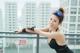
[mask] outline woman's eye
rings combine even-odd
[[[49,19],[52,20],[52,19],[53,18]]]
[[[56,20],[53,20],[53,22],[56,22]]]
[[[56,22],[55,19],[54,22]]]

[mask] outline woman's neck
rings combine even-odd
[[[59,29],[57,28],[51,28],[49,29],[51,33],[51,31],[55,32]]]

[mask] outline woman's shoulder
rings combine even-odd
[[[65,34],[61,31],[56,32],[61,35],[63,35]]]
[[[65,37],[63,32],[59,31],[55,32],[54,33],[54,37]]]

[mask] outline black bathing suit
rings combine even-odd
[[[55,39],[51,39],[50,43],[49,44],[49,45],[53,50],[54,48],[57,53],[73,53],[72,50],[69,49],[67,45],[63,45],[63,46],[58,45]]]

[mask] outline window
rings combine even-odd
[[[67,23],[63,23],[63,28],[67,29],[68,28],[68,24]]]
[[[65,11],[67,15],[69,12],[69,8],[64,9],[67,11]]]
[[[71,5],[73,6],[77,6],[77,1],[79,0],[71,0]]]
[[[79,1],[79,7],[80,5],[80,0]]]
[[[74,33],[75,31],[75,24],[70,24],[69,27],[69,31],[70,33]]]
[[[69,5],[70,0],[65,0],[64,2],[65,4],[64,3],[65,6]]]
[[[67,22],[68,20],[68,16],[65,16],[64,20],[62,21]]]
[[[78,8],[78,14],[80,14],[80,8]]]
[[[77,14],[77,8],[72,7],[70,10],[72,11],[69,13],[73,14]]]
[[[69,39],[69,42],[67,43],[74,45],[75,45],[75,40],[73,39]]]
[[[80,40],[79,39],[75,41],[78,42],[76,44],[80,45]]]
[[[78,16],[78,22],[80,22],[80,16]]]
[[[11,19],[8,20],[11,21]]]
[[[70,22],[76,22],[76,16],[70,16]]]
[[[77,30],[80,31],[80,24],[77,25]]]

